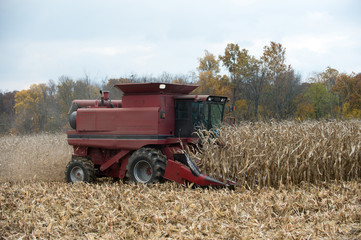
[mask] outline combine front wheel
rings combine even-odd
[[[66,168],[65,174],[66,176],[66,181],[71,183],[80,182],[91,182],[95,180],[95,171],[93,163],[89,160],[85,158],[73,158],[68,164]]]
[[[141,148],[134,153],[129,159],[127,169],[130,179],[134,182],[144,183],[145,184],[159,182],[163,180],[163,178],[167,162],[166,158],[161,151],[156,149],[150,148]]]

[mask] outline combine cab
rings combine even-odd
[[[72,183],[81,181],[88,182],[94,181],[98,177],[106,176],[123,179],[128,176],[132,182],[147,183],[161,182],[165,179],[183,184],[188,182],[203,186],[228,186],[230,183],[224,183],[203,174],[198,169],[191,159],[182,151],[184,147],[197,144],[199,140],[195,133],[198,129],[203,128],[209,129],[216,128],[222,123],[225,105],[227,101],[227,97],[203,95],[188,95],[198,86],[190,85],[155,83],[133,83],[129,84],[119,84],[115,86],[124,93],[122,100],[110,101],[108,92],[102,92],[101,100],[74,100],[70,112],[70,124],[74,130],[67,132],[68,143],[73,146],[74,152],[65,172],[67,181]]]

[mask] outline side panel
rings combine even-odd
[[[129,95],[131,96],[124,95],[122,98],[122,107],[125,108],[134,108],[153,107],[160,107],[161,96],[165,96],[163,95]]]
[[[75,131],[67,131],[69,145],[77,146],[78,148],[87,147],[97,148],[112,149],[123,149],[136,150],[142,147],[149,145],[168,145],[179,144],[182,140],[183,145],[192,144],[196,144],[199,139],[195,138],[174,138],[171,136],[147,135],[112,135],[100,133],[99,134],[95,134],[79,133]]]
[[[174,95],[131,95],[129,96],[123,96],[123,108],[132,109],[137,108],[135,109],[152,108],[158,107],[159,111],[158,134],[163,135],[174,135],[175,109]]]
[[[120,109],[112,108],[90,108],[78,109],[76,120],[77,132],[112,132],[120,134],[158,134],[158,126],[160,111],[160,107],[152,107],[150,108],[118,108]]]

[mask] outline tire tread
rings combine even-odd
[[[88,174],[88,179],[85,179],[84,182],[89,182],[87,183],[94,182],[96,179],[96,170],[95,170],[93,162],[89,159],[85,157],[73,157],[71,161],[67,164],[65,172],[65,177],[67,182],[71,182],[69,175],[70,169],[73,164],[78,164],[83,165]]]
[[[128,161],[127,168],[128,173],[132,181],[136,182],[136,181],[132,172],[131,166],[135,164],[132,163],[138,159],[143,157],[148,159],[154,167],[153,172],[154,170],[154,176],[150,182],[148,183],[152,183],[163,182],[164,180],[163,176],[164,176],[165,171],[167,163],[167,159],[159,149],[151,148],[140,148],[132,154]]]

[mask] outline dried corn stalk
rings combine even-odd
[[[202,152],[193,155],[193,158],[201,159],[200,167],[202,171],[214,176],[236,180],[238,185],[261,186],[270,186],[277,187],[281,184],[298,184],[302,182],[315,183],[334,180],[361,180],[361,121],[357,120],[346,121],[320,122],[312,121],[302,122],[290,121],[266,123],[262,122],[252,123],[243,123],[237,126],[226,126],[218,131],[219,136],[215,139],[209,131],[200,131],[199,134],[202,140]]]
[[[361,235],[361,208],[360,204],[361,184],[356,182],[329,183],[322,186],[304,186],[278,189],[264,188],[257,190],[246,190],[241,188],[235,191],[224,189],[191,189],[172,183],[150,186],[116,183],[106,181],[96,184],[69,184],[62,182],[36,182],[0,183],[0,239],[8,240],[13,239],[359,239]]]

